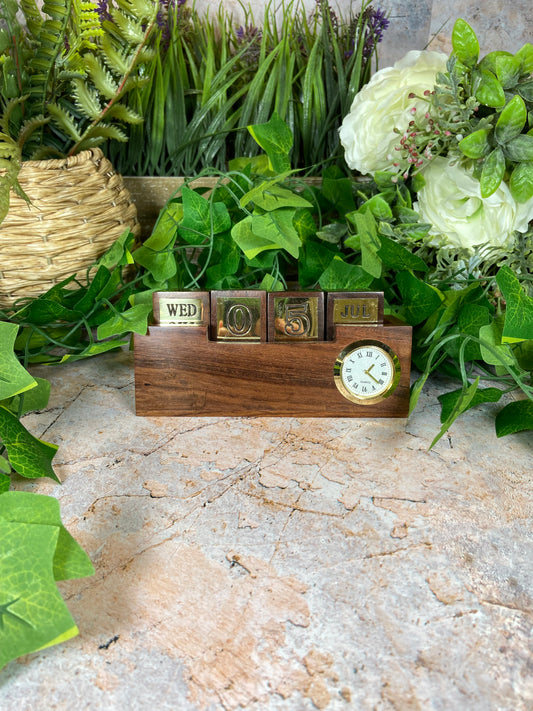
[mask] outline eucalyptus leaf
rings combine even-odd
[[[518,162],[527,161],[533,161],[533,136],[531,135],[522,134],[512,139],[503,146],[503,151],[506,157],[512,161]]]
[[[498,109],[502,108],[505,104],[506,99],[504,90],[496,76],[490,71],[481,69],[476,72],[478,81],[475,95],[479,102],[489,107]]]
[[[476,64],[479,54],[480,49],[478,40],[474,31],[465,20],[458,18],[455,23],[452,32],[452,44],[453,50],[460,62],[467,66],[472,66]]]
[[[522,131],[526,123],[527,117],[527,110],[524,101],[519,95],[515,95],[507,104],[502,111],[496,123],[494,131],[495,137],[499,144],[504,144],[517,137]]]
[[[499,187],[504,177],[506,165],[504,153],[500,147],[496,147],[487,157],[484,161],[480,179],[480,193],[483,198],[490,197]]]
[[[481,158],[487,154],[490,150],[489,133],[489,129],[480,129],[464,137],[458,144],[460,149],[463,153],[467,157],[475,160]]]
[[[509,181],[509,185],[511,193],[517,202],[521,203],[525,203],[533,197],[533,160],[528,161],[522,161],[514,168]]]

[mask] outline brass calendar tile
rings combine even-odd
[[[154,314],[154,323],[163,326],[173,326],[186,327],[207,325],[209,321],[209,293],[204,291],[179,291],[175,292],[154,292],[153,298]]]
[[[269,311],[268,330],[268,341],[322,341],[324,337],[324,292],[312,292],[292,291],[290,292],[273,292],[268,294],[268,307]]]
[[[327,337],[329,341],[335,338],[335,329],[337,325],[378,325],[383,323],[384,292],[327,292]]]
[[[231,291],[211,291],[211,339],[222,341],[255,341],[260,342],[266,340],[266,292],[258,290],[235,290]]]

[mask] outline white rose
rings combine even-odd
[[[395,128],[404,133],[413,117],[412,109],[426,111],[427,104],[424,100],[409,98],[411,93],[421,97],[426,90],[433,91],[437,73],[446,71],[447,56],[440,52],[412,50],[392,66],[378,71],[355,97],[349,113],[344,119],[339,132],[341,143],[345,150],[345,160],[349,167],[363,174],[373,173],[378,170],[397,170],[393,165],[395,158],[394,146],[399,144],[399,135],[394,132]]]
[[[507,185],[503,181],[495,192],[487,198],[481,198],[479,181],[459,163],[453,164],[451,160],[443,157],[437,157],[422,170],[425,184],[418,193],[418,201],[414,205],[414,209],[418,211],[422,222],[433,224],[429,234],[436,236],[433,242],[436,246],[449,245],[465,249],[472,253],[477,245],[484,244],[505,249],[512,246],[514,231],[526,232],[529,222],[533,217],[533,199],[523,204],[518,204],[513,198]]]

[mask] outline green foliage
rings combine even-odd
[[[379,39],[372,25],[373,9],[368,0],[361,0],[360,12],[339,18],[324,0],[309,12],[300,0],[285,0],[279,5],[270,0],[260,21],[255,17],[251,6],[242,5],[243,25],[237,28],[230,13],[220,3],[216,14],[202,14],[184,5],[169,7],[152,42],[153,58],[144,73],[151,79],[127,96],[128,107],[145,117],[144,124],[129,127],[130,142],[124,145],[109,143],[108,154],[118,171],[127,175],[196,175],[206,164],[218,171],[226,170],[229,161],[237,157],[258,155],[259,145],[247,130],[247,126],[264,124],[277,112],[294,138],[291,161],[293,167],[319,166],[325,161],[344,162],[339,147],[338,128],[356,93],[370,77]],[[140,144],[146,148],[141,152],[137,148]]]
[[[411,391],[411,411],[431,374],[439,371],[459,381],[460,387],[442,395],[442,424],[432,446],[464,411],[487,403],[496,406],[506,393],[517,390],[525,399],[505,405],[496,415],[496,434],[500,436],[533,428],[533,300],[523,288],[532,279],[527,267],[518,275],[509,265],[487,264],[484,274],[446,272],[445,278],[426,238],[430,226],[420,223],[407,185],[388,173],[377,174],[372,182],[349,179],[336,167],[324,170],[321,185],[302,181],[295,171],[287,170],[291,145],[285,127],[276,115],[263,125],[250,128],[267,151],[267,157],[234,162],[229,171],[220,174],[212,191],[186,184],[165,206],[149,239],[132,253],[133,236],[126,231],[82,280],[69,277],[39,297],[21,301],[0,317],[0,532],[6,552],[0,562],[0,666],[19,655],[70,638],[77,630],[54,585],[57,578],[92,574],[91,564],[63,528],[47,496],[8,491],[12,469],[22,476],[57,478],[51,466],[56,447],[34,438],[19,419],[28,410],[46,407],[50,385],[26,372],[31,363],[67,363],[128,345],[132,333],[146,333],[154,290],[250,288],[278,290],[297,280],[303,289],[384,291],[387,314],[393,314],[414,325],[413,362],[420,374]]]
[[[533,64],[533,45],[527,44],[514,55],[507,52],[494,51],[479,60],[479,44],[472,28],[464,20],[458,19],[455,24],[452,35],[453,52],[457,61],[449,64],[449,76],[440,79],[443,86],[460,86],[461,94],[456,96],[455,106],[468,109],[470,115],[465,126],[464,137],[459,144],[459,148],[466,157],[474,161],[476,173],[480,179],[481,195],[486,198],[496,191],[503,180],[508,181],[511,192],[518,202],[525,202],[533,196],[533,141],[531,116],[533,111],[533,81],[531,75]]]
[[[8,211],[10,189],[16,186],[21,160],[55,158],[72,154],[99,145],[110,139],[117,141],[127,141],[126,125],[140,121],[141,117],[124,103],[127,95],[136,86],[140,68],[147,59],[146,45],[154,23],[158,3],[153,0],[134,0],[109,2],[109,20],[101,20],[96,3],[83,0],[45,0],[41,12],[33,0],[25,0],[19,7],[26,23],[20,23],[16,13],[19,8],[13,0],[0,3],[0,21],[6,25],[0,32],[0,168],[8,171],[0,177],[0,222]]]
[[[17,657],[69,639],[77,634],[78,630],[57,588],[56,581],[88,576],[94,573],[93,566],[86,555],[61,523],[59,505],[56,499],[27,492],[8,491],[0,494],[0,534],[2,541],[2,555],[0,559],[0,668]]]
[[[46,407],[49,394],[49,383],[41,379],[34,379],[23,366],[15,353],[17,335],[19,328],[15,322],[0,321],[0,534],[2,541],[2,554],[0,558],[0,668],[17,657],[66,640],[77,634],[77,628],[56,586],[56,581],[91,575],[95,571],[86,555],[61,523],[57,499],[28,492],[8,491],[11,469],[26,478],[49,477],[59,482],[51,464],[58,446],[37,439],[25,427],[19,419],[25,412]]]

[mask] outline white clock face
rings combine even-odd
[[[399,381],[399,363],[397,358],[390,348],[384,344],[372,341],[362,341],[348,346],[340,355],[335,366],[335,381],[339,389],[344,396],[353,401],[365,404],[371,404],[379,401],[391,394]]]

